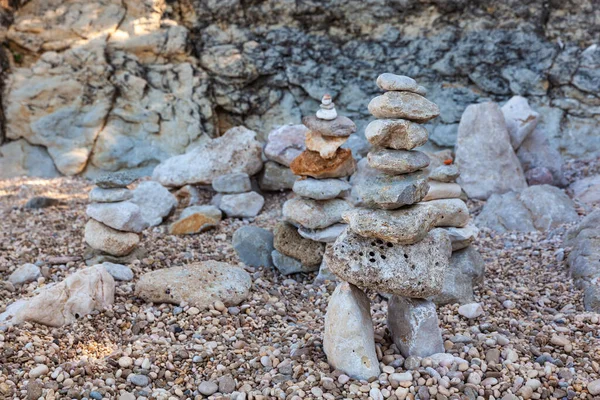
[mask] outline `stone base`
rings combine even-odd
[[[147,251],[143,248],[139,247],[133,250],[132,252],[125,256],[120,257],[111,255],[107,253],[87,247],[84,255],[86,265],[91,266],[107,262],[126,265],[131,264],[135,260],[140,260],[147,256]]]

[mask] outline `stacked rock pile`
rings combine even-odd
[[[370,101],[369,110],[377,119],[367,126],[365,136],[375,148],[367,155],[368,164],[363,172],[368,179],[360,179],[355,186],[365,208],[357,208],[345,212],[343,218],[349,226],[325,253],[325,261],[330,270],[342,280],[332,295],[325,321],[324,349],[331,365],[356,378],[365,379],[378,376],[380,371],[373,338],[373,329],[368,298],[362,289],[370,289],[391,295],[388,312],[388,325],[394,342],[404,356],[427,356],[444,351],[435,305],[426,298],[440,293],[451,254],[451,243],[448,233],[439,226],[464,226],[468,220],[468,209],[460,199],[440,199],[421,202],[429,192],[428,175],[424,170],[430,163],[428,155],[413,149],[426,143],[429,135],[422,124],[440,115],[438,107],[424,97],[426,90],[409,77],[383,73],[377,80],[378,86],[386,92]]]
[[[293,184],[293,190],[298,196],[287,201],[283,206],[283,214],[285,221],[279,224],[274,232],[274,249],[272,256],[274,265],[284,274],[313,271],[318,269],[321,264],[326,244],[334,242],[347,225],[342,223],[342,214],[353,207],[343,198],[349,194],[350,188],[347,177],[355,171],[355,163],[350,150],[339,148],[357,128],[349,118],[338,115],[329,95],[325,95],[316,115],[303,118],[303,124],[309,130],[305,135],[306,150],[299,154],[290,164],[292,172],[300,178]]]

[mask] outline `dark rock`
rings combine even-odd
[[[27,201],[24,207],[28,209],[37,209],[51,207],[59,204],[62,202],[58,199],[42,196],[34,197]]]

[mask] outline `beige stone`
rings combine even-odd
[[[372,145],[387,148],[402,150],[409,150],[424,145],[428,139],[428,132],[422,125],[403,119],[379,119],[369,123],[365,130],[365,137]]]
[[[85,226],[85,240],[88,245],[93,248],[110,254],[116,256],[124,256],[130,253],[136,248],[140,241],[139,235],[131,232],[122,232],[109,227],[93,219],[90,219]]]
[[[330,159],[325,159],[321,157],[319,153],[307,150],[300,154],[290,165],[292,172],[296,175],[313,177],[317,179],[328,178],[336,178],[345,177],[353,174],[356,168],[356,164],[352,156],[351,150],[347,149],[338,149],[334,157]]]
[[[310,131],[306,135],[305,144],[307,149],[313,151],[318,152],[322,158],[329,159],[334,158],[338,149],[343,144],[347,141],[347,137],[326,137],[316,132]]]
[[[439,199],[444,199],[459,198],[461,194],[461,186],[455,183],[448,183],[429,180],[429,190],[426,195],[423,199],[423,201],[427,201]]]
[[[372,99],[368,106],[369,111],[374,117],[379,118],[405,119],[416,122],[423,123],[437,117],[440,112],[438,106],[424,97],[420,95],[410,92],[397,92],[391,91],[383,94]]]

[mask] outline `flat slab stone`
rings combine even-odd
[[[323,229],[307,229],[302,227],[298,228],[298,233],[304,238],[319,242],[326,243],[333,243],[342,232],[347,228],[347,224],[335,224]]]
[[[325,253],[325,260],[330,270],[344,281],[351,283],[361,288],[372,289],[378,292],[416,298],[424,298],[435,295],[441,291],[443,283],[443,279],[451,254],[451,243],[446,232],[441,229],[434,229],[421,241],[411,245],[400,245],[373,238],[366,238],[347,230],[340,235],[336,241]]]
[[[266,145],[264,149],[264,153],[267,159],[271,160],[288,167],[293,160],[305,150],[305,136],[308,130],[304,125],[299,124],[297,125],[285,125],[273,130],[269,134]]]
[[[257,216],[262,208],[265,201],[263,196],[255,192],[246,192],[248,193],[230,194],[224,195],[221,199],[218,207],[229,217],[249,218]]]
[[[340,197],[344,197],[349,193],[351,186],[347,181],[339,179],[322,179],[318,180],[316,179],[309,178],[296,181],[293,186],[293,191],[300,196],[316,200],[326,200]]]
[[[289,224],[283,222],[278,224],[274,231],[274,248],[282,254],[299,260],[302,265],[310,266],[320,265],[322,260],[325,248],[324,244],[302,237],[298,232],[297,228]]]
[[[475,239],[479,233],[479,229],[472,223],[468,223],[465,227],[446,227],[445,229],[449,236],[452,244],[452,250],[455,251],[468,247]]]
[[[390,73],[385,73],[378,76],[376,83],[379,88],[386,91],[408,91],[419,94],[425,96],[427,91],[421,86],[412,78],[402,75],[398,75]]]
[[[369,123],[365,130],[365,137],[372,145],[400,150],[409,150],[424,145],[428,139],[428,133],[425,127],[416,123],[402,119],[379,119]]]
[[[191,206],[183,210],[179,219],[171,224],[169,228],[169,233],[174,235],[193,234],[203,232],[209,229],[215,228],[219,223],[221,221],[222,215],[221,211],[216,207],[211,205],[202,205],[198,206]]]
[[[457,166],[453,164],[448,165],[441,165],[433,169],[429,175],[429,179],[433,181],[443,182],[448,183],[455,182],[458,177],[460,176],[460,172]]]
[[[115,188],[125,188],[136,180],[136,176],[130,172],[126,171],[120,171],[116,172],[105,173],[100,175],[95,179],[95,183],[98,187],[106,189]]]
[[[349,203],[341,199],[319,200],[314,200],[302,198],[296,198],[288,200],[284,203],[282,212],[285,219],[289,222],[295,225],[310,229],[323,229],[342,221],[342,214],[346,211],[350,210],[352,207]]]
[[[294,175],[290,168],[272,161],[267,161],[264,165],[264,167],[259,176],[258,183],[261,190],[266,191],[280,191],[292,189],[293,186],[298,177]]]
[[[325,159],[321,157],[319,153],[307,150],[302,153],[291,163],[290,168],[295,175],[312,177],[317,179],[330,178],[339,178],[349,176],[353,174],[356,168],[355,162],[352,156],[351,150],[339,148],[336,152],[335,156],[330,159]]]
[[[367,165],[360,172],[361,176],[355,179],[355,183],[353,189],[366,207],[373,208],[394,209],[419,202],[425,197],[429,189],[427,175],[422,171],[401,175],[388,175]]]
[[[346,117],[340,116],[332,120],[326,120],[320,119],[315,116],[307,116],[302,119],[302,122],[310,131],[318,133],[324,136],[341,137],[347,137],[356,131],[356,126],[353,121]]]
[[[283,254],[276,250],[274,250],[271,254],[274,265],[281,274],[285,275],[289,275],[299,273],[315,272],[320,267],[317,265],[307,266],[303,265],[300,261],[292,257],[287,256]]]
[[[385,149],[378,149],[368,153],[367,157],[369,166],[388,174],[395,175],[411,173],[425,168],[429,165],[430,159],[425,153],[418,151],[395,150]]]
[[[439,116],[440,111],[437,105],[424,97],[415,93],[407,92],[399,92],[391,91],[383,94],[372,99],[368,106],[369,111],[374,117],[384,119],[406,119],[411,121],[423,123]]]
[[[462,191],[461,186],[455,183],[449,183],[434,181],[429,181],[429,190],[426,195],[423,199],[423,201],[427,201],[439,199],[443,199],[460,198]]]
[[[94,187],[89,194],[89,198],[90,202],[106,203],[123,201],[131,199],[133,196],[132,191],[126,188],[115,188],[105,189],[98,187]]]
[[[87,205],[86,213],[89,217],[119,231],[132,232],[140,232],[149,226],[146,220],[144,219],[139,206],[129,201],[114,203],[95,203]]]
[[[216,191],[222,193],[240,193],[249,192],[251,189],[251,184],[249,175],[245,173],[239,172],[237,173],[226,174],[215,178],[212,182],[212,188]]]
[[[318,152],[322,158],[329,159],[335,157],[337,151],[346,141],[348,137],[330,137],[324,136],[317,132],[309,131],[306,135],[305,145],[308,150]]]

